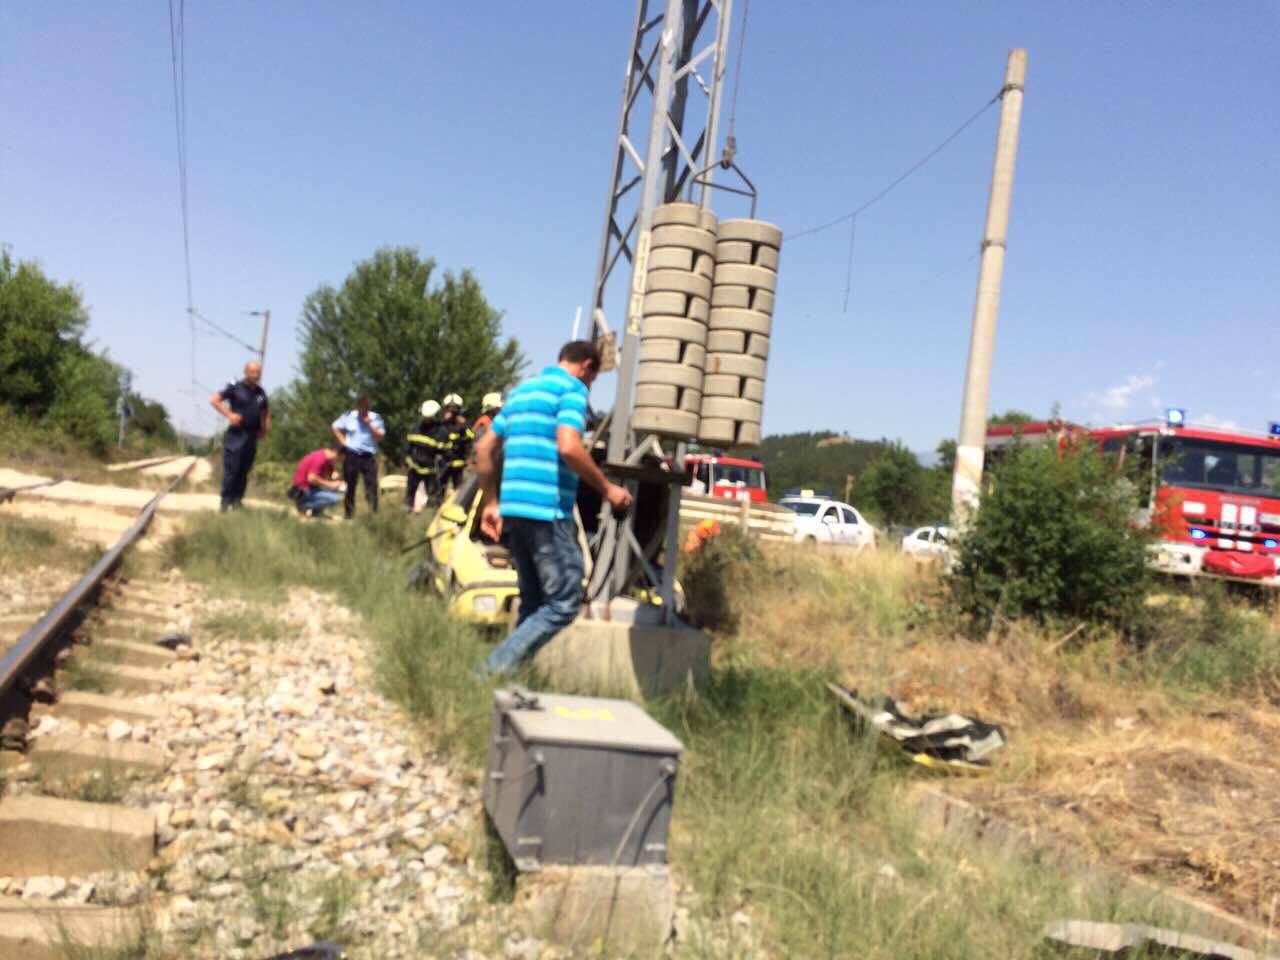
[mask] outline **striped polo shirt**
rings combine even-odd
[[[588,394],[587,386],[558,366],[549,366],[538,375],[514,389],[490,429],[503,440],[503,466],[500,493],[500,512],[502,516],[548,521],[572,517],[579,478],[559,457],[556,439],[557,427],[570,426],[581,435],[585,429]]]

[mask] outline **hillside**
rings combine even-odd
[[[820,431],[769,436],[765,437],[758,452],[768,471],[770,493],[775,499],[788,489],[800,487],[826,490],[843,497],[847,478],[858,475],[889,445],[885,440],[870,441],[847,438],[830,431]]]

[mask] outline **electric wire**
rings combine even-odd
[[[749,6],[750,0],[743,0],[743,14],[737,53],[737,60],[735,68],[734,85],[731,103],[728,130],[728,139],[735,140],[736,111],[742,75],[746,33],[749,17]]]
[[[207,318],[193,307],[190,311],[192,316],[206,326],[211,332],[216,333],[244,348],[255,355],[258,353],[258,348],[241,339],[236,335]]]
[[[193,396],[197,385],[196,372],[197,334],[194,305],[190,247],[190,230],[187,149],[187,116],[185,92],[185,0],[168,0],[171,54],[171,72],[177,157],[180,215],[182,226],[187,321],[189,337],[189,376]],[[201,408],[196,404],[197,413]]]
[[[1002,98],[1003,89],[969,117],[943,140],[862,204],[846,213],[827,222],[801,230],[787,233],[787,241],[792,244],[798,239],[821,232],[854,219],[882,200],[913,175],[926,165],[959,137]]]

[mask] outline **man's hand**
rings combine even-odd
[[[605,497],[615,512],[624,513],[631,505],[633,501],[632,495],[623,487],[617,484],[609,483],[605,492]]]
[[[243,419],[242,415],[234,412],[229,413],[227,418],[231,425],[235,427],[238,427],[242,425]]]
[[[481,532],[491,540],[496,542],[500,539],[502,527],[502,519],[497,502],[491,502],[484,505],[481,514]]]

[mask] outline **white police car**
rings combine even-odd
[[[921,527],[904,536],[901,542],[903,552],[919,559],[929,559],[933,558],[946,559],[950,556],[950,542],[952,538],[952,532],[949,526],[941,524]]]
[[[851,547],[857,550],[874,549],[876,545],[875,530],[856,509],[847,504],[813,494],[807,490],[798,495],[786,495],[778,501],[779,505],[791,510],[795,515],[795,540],[802,543],[835,545]]]

